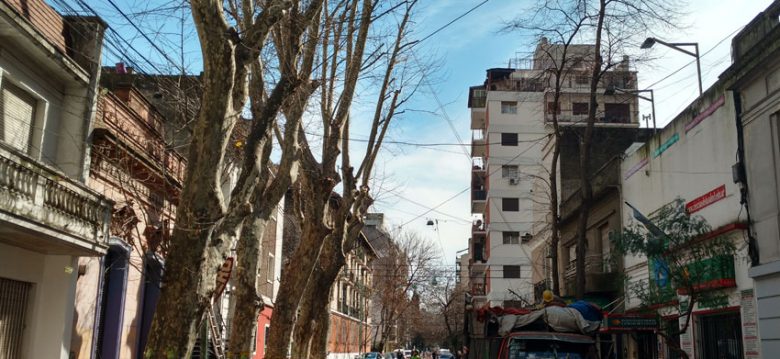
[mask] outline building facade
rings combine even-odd
[[[475,218],[470,241],[470,284],[474,305],[527,306],[534,302],[534,284],[550,283],[544,246],[550,234],[549,186],[546,181],[551,163],[551,121],[555,112],[561,126],[574,129],[583,127],[588,112],[590,68],[593,45],[572,45],[569,49],[570,65],[564,79],[559,106],[553,106],[554,87],[548,69],[560,60],[561,47],[542,39],[535,51],[532,59],[516,61],[517,68],[488,69],[485,84],[469,88],[469,105],[471,110],[472,152],[471,211]],[[605,73],[600,84],[597,100],[604,109],[597,112],[597,128],[637,128],[637,97],[619,93],[601,95],[609,88],[636,90],[636,72],[630,69],[628,59],[624,59],[614,69]],[[562,178],[559,185],[565,189],[578,183],[575,178]]]
[[[329,359],[351,359],[358,355],[371,351],[372,340],[371,305],[371,300],[373,277],[371,262],[377,258],[377,254],[364,233],[361,232],[357,248],[346,255],[346,263],[332,288],[330,310],[330,324],[327,343]]]
[[[723,76],[732,76],[736,115],[739,139],[743,178],[738,178],[747,204],[747,217],[750,222],[751,245],[754,250],[749,276],[754,279],[761,347],[764,357],[770,357],[769,353],[780,353],[780,263],[780,200],[778,196],[780,185],[780,156],[780,20],[780,2],[775,1],[736,35],[732,42],[732,55],[733,63]]]
[[[753,281],[748,276],[749,262],[748,257],[746,216],[741,204],[740,187],[733,182],[732,171],[738,147],[737,132],[734,122],[736,114],[733,92],[727,90],[724,81],[719,81],[685,109],[668,125],[637,150],[626,157],[620,168],[622,199],[635,207],[643,214],[652,219],[659,208],[675,201],[684,201],[687,214],[703,217],[713,230],[696,241],[709,241],[719,237],[733,242],[737,250],[735,256],[726,258],[709,273],[706,290],[717,291],[725,298],[722,302],[694,302],[690,327],[678,337],[670,337],[692,358],[738,357],[759,358]],[[685,309],[691,298],[665,280],[661,267],[643,256],[628,255],[622,259],[626,277],[625,312],[643,312],[648,304],[662,318],[671,315],[673,319]],[[676,357],[665,343],[660,343],[655,331],[635,332],[627,341],[625,350],[631,358],[643,358]],[[641,303],[633,288],[637,286],[664,288],[668,286],[673,289],[657,303]],[[623,204],[622,215],[625,227],[635,222],[632,210]],[[686,265],[694,266],[712,265],[717,258],[696,258]],[[682,329],[687,318],[683,316],[679,319],[657,324],[659,329],[665,326],[678,326]]]
[[[0,120],[2,135],[0,139],[0,319],[0,356],[11,358],[68,358],[71,345],[71,328],[75,320],[73,310],[80,267],[79,258],[103,256],[109,250],[108,227],[112,205],[109,200],[87,187],[90,152],[87,144],[97,99],[97,83],[100,71],[102,37],[105,24],[97,18],[64,17],[40,0],[18,1],[0,1]]]
[[[114,205],[110,228],[109,250],[104,258],[82,258],[79,264],[82,271],[79,276],[75,309],[77,319],[74,324],[71,350],[73,358],[112,357],[123,358],[141,358],[147,339],[160,290],[161,280],[168,239],[173,227],[177,202],[186,165],[185,159],[170,148],[163,138],[165,117],[131,84],[126,83],[101,88],[92,137],[90,187],[113,201]]]

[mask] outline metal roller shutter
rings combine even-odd
[[[18,281],[4,278],[0,278],[0,359],[14,359],[21,358],[22,343],[25,326],[25,317],[29,294],[32,287],[32,283]]]

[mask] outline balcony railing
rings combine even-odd
[[[23,222],[32,222],[34,229],[40,231],[41,235],[30,236],[39,242],[28,245],[39,248],[48,242],[40,242],[43,238],[54,240],[55,248],[46,247],[47,251],[54,253],[58,252],[90,255],[99,254],[107,245],[107,229],[111,214],[112,205],[108,200],[75,181],[40,164],[36,161],[0,146],[0,211],[5,212]],[[74,238],[70,240],[51,232],[53,230]]]
[[[587,293],[596,292],[612,292],[616,291],[619,285],[618,281],[617,272],[611,257],[608,255],[595,254],[586,256],[585,265],[586,285],[585,289]],[[576,273],[575,261],[571,261],[564,272],[564,276],[566,284],[566,289],[568,293],[573,293]]]

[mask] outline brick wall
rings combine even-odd
[[[62,16],[42,0],[3,0],[18,12],[18,14],[29,21],[52,45],[59,49],[62,53],[66,53],[66,49],[64,33],[64,22]]]

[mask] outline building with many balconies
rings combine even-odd
[[[41,0],[2,0],[0,4],[0,160],[0,358],[68,358],[71,344],[71,328],[74,321],[74,304],[80,257],[101,257],[108,251],[108,227],[113,203],[86,186],[90,166],[88,141],[96,104],[102,40],[105,23],[96,18],[62,16]]]
[[[554,88],[549,69],[555,63],[559,63],[560,46],[542,39],[536,48],[532,59],[513,60],[514,68],[489,68],[484,84],[470,88],[468,106],[471,110],[472,152],[471,211],[475,218],[470,241],[470,285],[475,307],[483,305],[522,306],[534,302],[534,287],[549,286],[550,274],[545,244],[550,235],[549,187],[548,182],[553,140],[551,123],[555,112],[565,133],[573,136],[584,127],[588,113],[591,60],[594,47],[590,45],[573,45],[568,48],[569,63],[558,106],[553,103]],[[635,95],[622,92],[606,95],[607,89],[636,90],[636,72],[630,69],[628,57],[603,75],[597,94],[598,109],[596,127],[600,129],[635,130],[638,126],[638,100]],[[578,154],[562,154],[558,166],[561,190],[557,193],[575,192],[579,179]],[[594,172],[603,162],[598,154],[593,166]],[[541,254],[534,260],[534,251]]]

